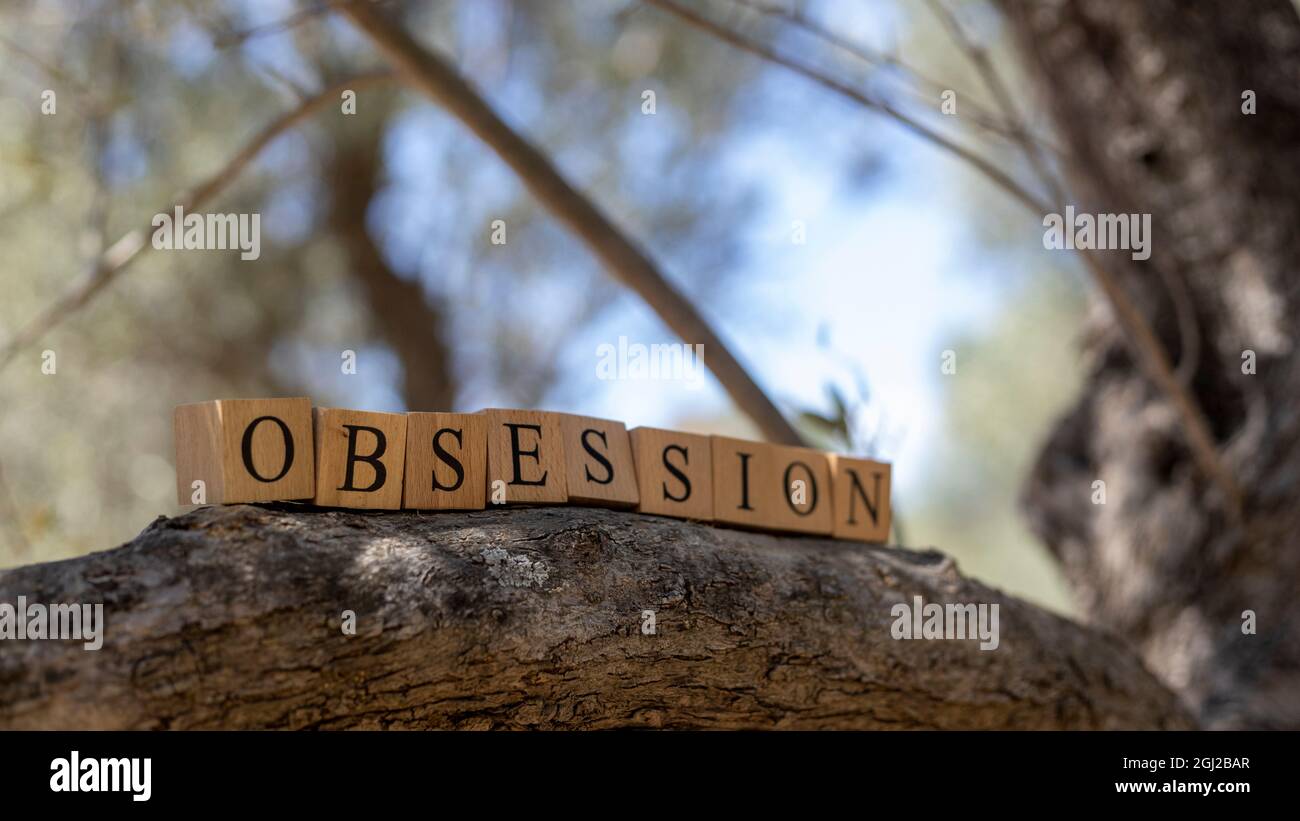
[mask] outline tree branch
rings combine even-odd
[[[904,62],[895,55],[881,53],[837,32],[808,16],[799,9],[787,8],[755,0],[731,0],[736,4],[768,17],[778,19],[803,32],[871,66],[897,69],[913,86],[923,86],[934,94],[940,94],[953,86],[927,76],[915,67]],[[1045,142],[1026,130],[1018,130],[1013,122],[1001,122],[981,105],[966,99],[963,103],[963,120],[968,120],[997,137],[1019,144],[1026,140],[1036,145]],[[934,99],[918,88],[908,88],[914,99]],[[1043,147],[1059,155],[1058,148],[1049,144]]]
[[[380,247],[370,235],[366,216],[381,180],[381,142],[388,118],[388,106],[377,102],[368,105],[363,121],[339,137],[324,173],[330,192],[330,225],[347,254],[350,270],[370,308],[372,325],[398,358],[402,367],[401,393],[407,409],[454,409],[457,392],[447,342],[447,319],[441,299],[436,303],[426,294],[419,278],[405,279],[390,267]]]
[[[1116,637],[1087,629],[960,576],[943,555],[807,538],[784,538],[637,514],[578,507],[533,508],[427,515],[234,506],[203,508],[175,519],[161,518],[120,549],[0,573],[0,603],[103,603],[103,649],[87,652],[80,641],[8,641],[0,658],[0,729],[55,728],[699,728],[1187,728],[1191,724],[1181,705]],[[894,640],[894,605],[924,602],[999,606],[999,646],[981,651],[978,640]],[[345,610],[355,615],[355,636],[342,631]]]
[[[576,190],[538,149],[509,127],[447,61],[421,45],[369,4],[350,3],[338,7],[381,50],[401,77],[457,118],[509,166],[539,202],[579,237],[617,279],[637,293],[686,344],[704,344],[706,363],[739,408],[752,418],[767,439],[778,443],[801,444],[802,438],[698,311],[661,273],[653,261],[590,200]]]
[[[1064,186],[1053,171],[1029,132],[1027,122],[985,48],[976,43],[965,31],[953,11],[941,0],[927,0],[931,9],[957,45],[973,64],[1011,126],[1016,141],[1044,188],[1058,207],[1065,204]],[[1179,384],[1189,385],[1199,361],[1200,332],[1186,283],[1162,266],[1157,269],[1174,306],[1180,335],[1181,358],[1174,372]]]
[[[4,369],[23,350],[84,306],[120,276],[149,244],[145,241],[152,231],[152,216],[150,225],[129,232],[96,257],[87,276],[67,290],[50,305],[17,331],[0,349],[0,370]],[[277,138],[330,103],[338,103],[342,90],[361,88],[391,79],[389,72],[377,72],[351,78],[334,84],[269,124],[244,145],[221,169],[187,193],[180,194],[174,204],[165,207],[162,212],[171,212],[177,204],[188,211],[199,208],[227,188],[256,156]]]
[[[1241,489],[1219,451],[1203,409],[1175,372],[1163,345],[1147,320],[1114,274],[1103,265],[1098,250],[1086,250],[1081,255],[1085,265],[1113,310],[1128,347],[1142,371],[1169,400],[1176,414],[1197,467],[1221,492],[1224,509],[1233,520],[1240,520],[1243,504]],[[694,27],[738,48],[796,73],[868,109],[887,115],[908,130],[965,161],[1036,216],[1041,217],[1053,210],[997,165],[881,100],[877,100],[853,87],[773,50],[670,0],[642,0],[676,16]]]
[[[929,7],[954,41],[975,67],[983,83],[1008,122],[1015,141],[1021,148],[1036,176],[1055,204],[1062,204],[1064,200],[1063,188],[1028,130],[1027,122],[1020,112],[1011,94],[985,49],[968,36],[951,10],[940,0],[928,0]]]

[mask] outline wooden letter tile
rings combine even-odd
[[[780,476],[776,467],[776,448],[769,444],[711,435],[711,453],[713,480],[714,518],[717,522],[759,529],[773,529],[780,520],[778,505],[784,505],[780,491]]]
[[[713,480],[710,437],[648,427],[638,427],[629,431],[640,495],[639,512],[705,521],[713,521]]]
[[[178,406],[174,414],[178,503],[184,505],[196,503],[194,482],[202,480],[202,504],[222,504],[310,499],[314,493],[314,447],[310,399],[304,398],[218,400]]]
[[[828,458],[832,472],[834,506],[833,533],[835,538],[883,543],[888,540],[891,520],[890,494],[891,490],[891,466],[886,463],[831,454]]]
[[[486,501],[488,420],[484,414],[411,412],[407,414],[407,437],[403,507],[408,509],[431,510],[456,509],[463,510],[484,509]]]
[[[568,414],[556,414],[560,417],[565,457],[568,502],[573,503],[620,507],[636,506],[639,498],[634,464],[627,432],[622,422]]]
[[[529,410],[488,409],[483,411],[488,423],[488,477],[487,498],[490,503],[496,501],[499,491],[504,497],[504,503],[564,503],[568,501],[565,453],[560,415],[555,413]],[[497,481],[504,483],[494,488]]]
[[[807,448],[788,446],[772,446],[775,473],[781,495],[780,502],[776,505],[771,526],[778,530],[831,536],[833,528],[833,496],[830,464],[825,453]]]
[[[316,493],[313,499],[315,505],[367,509],[401,509],[405,459],[407,419],[405,414],[386,413],[317,407],[315,411],[316,463]]]

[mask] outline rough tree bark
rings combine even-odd
[[[0,574],[0,602],[103,602],[107,626],[102,650],[89,652],[73,641],[5,641],[0,648],[0,728],[600,728],[627,727],[772,728],[1158,728],[1191,726],[1187,712],[1124,644],[963,578],[942,554],[744,532],[629,513],[573,507],[434,514],[372,514],[234,505],[159,519],[128,545],[68,561],[23,567]],[[982,652],[975,641],[893,641],[891,607],[918,594],[933,602],[1000,603],[1000,647]],[[339,622],[345,609],[356,612],[356,635],[345,635]],[[656,634],[642,634],[644,610],[656,611]]]
[[[1185,697],[1206,727],[1300,727],[1300,555],[1294,536],[1300,526],[1300,413],[1300,361],[1294,357],[1300,306],[1300,21],[1291,0],[1176,2],[1172,0],[999,0],[1033,76],[1039,79],[1062,141],[1072,158],[1071,181],[1078,208],[1091,212],[1152,214],[1154,233],[1151,260],[1139,263],[1118,252],[1108,259],[1140,300],[1189,380],[1247,496],[1244,522],[1227,519],[1212,489],[1196,472],[1168,405],[1134,366],[1109,316],[1097,315],[1085,345],[1091,364],[1085,388],[1046,445],[1026,488],[1025,505],[1037,530],[1062,561],[1092,621],[1133,639],[1151,668]],[[1107,482],[1107,505],[1089,504],[1091,483],[1099,478]],[[1245,610],[1258,614],[1258,635],[1242,635]],[[1257,374],[1242,373],[1244,352],[1257,355]],[[1254,92],[1258,113],[1243,114],[1243,92]]]

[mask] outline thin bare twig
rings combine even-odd
[[[338,4],[347,0],[319,0],[281,18],[270,22],[243,29],[223,32],[214,38],[214,47],[223,50],[242,45],[252,39],[288,32],[311,20],[318,19],[336,10]],[[377,5],[391,4],[397,0],[372,0]]]
[[[1009,122],[1015,141],[1019,144],[1036,175],[1048,192],[1053,203],[1059,204],[1064,202],[1063,186],[1049,167],[1039,148],[1027,130],[1027,123],[985,49],[968,36],[954,14],[939,0],[928,0],[929,7],[962,51],[975,66],[983,82]]]
[[[30,552],[31,547],[23,528],[19,510],[6,479],[3,464],[0,462],[0,517],[5,523],[5,531],[9,534],[8,538],[13,554],[17,557],[25,556]]]
[[[1045,214],[1050,210],[1047,205],[1018,183],[1013,177],[985,158],[898,109],[886,101],[876,99],[858,89],[738,33],[670,0],[642,0],[682,19],[694,27],[706,32],[742,50],[781,66],[871,110],[887,115],[906,129],[950,152],[974,167],[996,185],[1032,211]]]
[[[732,2],[766,16],[781,20],[813,37],[822,41],[871,66],[894,69],[915,86],[923,86],[933,93],[941,93],[952,88],[951,84],[943,83],[928,76],[915,67],[906,63],[896,56],[880,52],[841,34],[796,9],[789,9],[756,0],[732,0]],[[1014,125],[1000,122],[993,113],[985,110],[983,106],[968,100],[964,105],[962,118],[1003,139],[1018,143],[1026,138],[1057,154],[1061,153],[1057,147],[1028,132],[1017,132]],[[929,99],[917,87],[909,89],[915,99]]]
[[[447,61],[414,40],[405,30],[389,21],[370,4],[352,3],[338,7],[373,43],[404,79],[458,119],[506,163],[543,206],[571,229],[620,281],[636,292],[683,341],[705,345],[707,364],[740,409],[752,418],[769,441],[800,445],[803,439],[690,301],[667,280],[647,254],[622,232],[592,201],[572,187],[544,154],[509,126]]]
[[[60,68],[7,37],[0,35],[0,44],[38,69],[49,81],[53,81],[60,90],[67,89],[74,98],[82,102],[85,109],[102,115],[108,108],[108,104],[99,98],[85,85],[72,77]]]
[[[1065,205],[1064,187],[1050,169],[1038,146],[1029,135],[1027,120],[1020,112],[1013,97],[985,48],[968,35],[951,9],[941,0],[927,0],[928,5],[955,42],[976,68],[986,86],[1010,123],[1018,143],[1036,175],[1057,205]],[[1158,272],[1174,306],[1181,344],[1181,357],[1174,373],[1182,385],[1189,385],[1199,363],[1200,331],[1186,282],[1161,265]]]
[[[1102,264],[1096,250],[1082,254],[1086,266],[1110,304],[1130,348],[1139,364],[1158,388],[1166,394],[1180,418],[1193,458],[1204,475],[1218,485],[1224,496],[1225,510],[1234,518],[1239,518],[1242,507],[1241,491],[1234,477],[1224,463],[1202,409],[1175,373],[1163,346],[1148,322],[1116,277]],[[732,45],[781,66],[871,110],[885,114],[910,131],[966,161],[1035,215],[1044,215],[1052,210],[1007,173],[986,159],[958,144],[897,109],[813,68],[729,29],[671,0],[643,0]]]
[[[301,104],[313,95],[296,80],[267,61],[251,58],[247,61],[254,70],[266,76],[275,85],[290,98],[292,104],[297,105]]]
[[[146,240],[152,230],[152,218],[150,225],[127,233],[96,257],[87,276],[67,290],[50,305],[18,330],[0,349],[0,370],[6,367],[19,353],[85,305],[123,273],[145,248],[150,247]],[[299,106],[270,123],[245,144],[221,169],[189,191],[181,194],[164,212],[171,212],[176,205],[190,211],[201,207],[231,184],[256,156],[278,137],[330,103],[337,103],[343,90],[360,88],[391,80],[391,72],[381,71],[350,78],[333,84]]]
[[[224,32],[214,38],[214,47],[218,49],[226,49],[242,45],[250,39],[285,32],[331,11],[332,2],[320,2],[309,5],[275,21],[240,30]]]

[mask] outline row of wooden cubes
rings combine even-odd
[[[475,413],[414,412],[402,414],[312,407],[308,398],[220,400],[180,406],[174,411],[178,500],[181,504],[306,501],[322,506],[366,509],[473,510],[492,504],[586,504],[628,508],[647,513],[774,531],[806,533],[873,542],[887,540],[890,520],[890,465],[808,449],[644,427],[627,430],[621,422],[553,412],[493,408]]]

